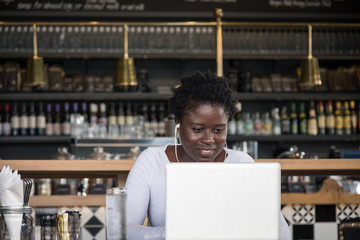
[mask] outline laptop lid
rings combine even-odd
[[[219,240],[238,239],[274,240],[280,238],[280,182],[280,165],[276,163],[169,163],[166,167],[166,240],[173,240]]]

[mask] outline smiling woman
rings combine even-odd
[[[126,186],[128,191],[127,212],[127,240],[152,239],[165,239],[165,166],[171,162],[221,162],[232,163],[255,162],[247,153],[226,148],[227,125],[229,118],[233,116],[236,102],[225,78],[219,77],[209,72],[205,74],[197,72],[191,76],[182,78],[180,87],[174,89],[174,95],[169,101],[169,111],[175,115],[176,126],[175,130],[180,134],[181,144],[177,146],[171,145],[148,148],[141,153],[132,168],[127,179]],[[281,214],[281,239],[291,239],[289,228]],[[147,214],[148,218],[148,226],[142,226]]]

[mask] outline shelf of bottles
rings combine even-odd
[[[57,101],[0,101],[0,142],[20,142],[29,140],[47,143],[47,139],[54,142],[70,142],[72,138],[78,139],[76,143],[81,143],[82,139],[104,139],[99,141],[104,143],[106,139],[145,139],[160,138],[173,137],[174,121],[174,116],[167,113],[167,102],[162,100],[154,101],[129,100],[123,101],[71,101],[67,100]],[[229,141],[235,141],[239,139],[247,140],[268,141],[359,141],[360,127],[360,102],[356,100],[297,100],[276,103],[268,100],[268,105],[264,102],[265,110],[252,108],[251,102],[242,101],[237,103],[237,112],[229,122],[228,129]]]
[[[148,57],[161,58],[175,57],[208,58],[214,58],[216,47],[216,22],[176,22],[174,23],[127,23],[129,27],[129,54],[136,58]],[[307,56],[307,24],[295,23],[257,23],[223,22],[223,52],[225,58],[282,58],[298,59]],[[39,56],[52,58],[57,57],[113,57],[117,58],[123,54],[123,23],[101,23],[97,22],[81,23],[43,23],[38,23],[37,31],[39,52]],[[360,26],[356,24],[315,24],[313,26],[313,54],[320,58],[354,58],[359,59],[360,51]],[[7,58],[28,57],[32,56],[33,36],[31,23],[11,23],[1,22],[0,27],[0,54]]]

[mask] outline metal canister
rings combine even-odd
[[[127,196],[127,192],[126,188],[111,188],[107,189],[106,200],[106,205],[107,227],[107,240],[126,240],[127,236],[126,227],[127,229],[127,213],[126,208]]]

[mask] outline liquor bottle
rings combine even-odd
[[[106,111],[107,111],[105,103],[100,103],[100,109],[98,121],[99,127],[99,137],[101,138],[105,138],[107,135],[107,115]]]
[[[310,103],[308,119],[307,124],[307,131],[308,135],[311,135],[316,136],[318,133],[318,129],[316,115],[315,105],[314,101],[311,101]]]
[[[128,102],[126,107],[125,118],[126,125],[130,126],[134,126],[135,121],[132,108],[133,107],[131,103],[129,102]]]
[[[2,128],[3,132],[2,130],[4,136],[10,136],[11,134],[11,124],[10,120],[11,122],[10,113],[10,105],[7,103],[5,103],[5,110],[3,124]]]
[[[236,125],[236,121],[234,117],[234,116],[230,118],[228,122],[228,130],[227,128],[228,135],[235,135],[237,131],[235,130],[237,130]]]
[[[89,131],[89,121],[90,123],[88,112],[87,106],[88,106],[86,102],[84,102],[82,103],[81,114],[83,119],[82,126],[80,130],[80,135],[84,137],[88,137]]]
[[[32,136],[36,135],[36,117],[35,106],[34,102],[31,102],[30,105],[30,110],[28,116],[28,134]]]
[[[119,130],[119,135],[122,136],[124,135],[125,118],[125,116],[124,107],[122,102],[120,102],[119,105],[119,109],[117,115],[117,122]]]
[[[164,137],[166,132],[165,119],[165,110],[164,103],[160,103],[159,110],[158,119],[158,123],[157,128],[158,126],[157,135],[159,137]]]
[[[357,132],[357,128],[358,118],[355,108],[355,102],[356,101],[352,100],[350,102],[350,107],[351,123],[351,132],[352,134],[356,134]]]
[[[156,107],[155,103],[153,103],[151,104],[150,113],[150,118],[151,130],[152,128],[151,132],[152,132],[151,136],[153,137],[157,135],[157,127],[158,123],[157,116]]]
[[[298,134],[298,121],[296,109],[296,103],[294,102],[292,102],[291,105],[290,123],[291,126],[290,127],[291,134],[296,135]]]
[[[307,134],[307,117],[305,111],[305,103],[303,102],[300,103],[299,118],[299,133],[302,134]]]
[[[108,125],[108,136],[111,137],[118,137],[119,133],[118,131],[117,118],[115,108],[115,103],[113,102],[110,103],[110,108],[108,113],[108,117],[107,121]]]
[[[52,107],[51,103],[49,103],[47,104],[46,121],[46,134],[47,136],[51,136],[54,135],[54,128],[52,112]]]
[[[82,129],[84,121],[84,120],[83,116],[79,113],[79,106],[77,102],[74,102],[73,105],[73,110],[71,114],[70,115],[70,133],[71,137],[78,138],[82,136]]]
[[[96,103],[90,103],[90,115],[89,119],[90,119],[88,136],[91,138],[97,138],[99,135],[98,118],[98,104]]]
[[[328,100],[326,106],[326,133],[330,135],[336,134],[335,133],[335,118],[333,112],[333,108],[332,101],[330,100]]]
[[[340,101],[337,101],[335,107],[335,133],[338,135],[343,135],[344,132],[343,129],[344,126],[343,125],[344,121],[342,109],[342,105]]]
[[[254,135],[261,135],[262,133],[262,129],[263,127],[262,122],[260,117],[260,113],[258,112],[255,113],[254,122]]]
[[[317,116],[318,132],[321,136],[322,135],[326,134],[326,120],[324,110],[324,106],[322,101],[319,101],[317,105]]]
[[[60,107],[60,103],[56,103],[55,108],[55,112],[53,124],[53,135],[58,136],[62,135],[61,134],[61,120]]]
[[[344,132],[346,135],[350,135],[352,131],[351,117],[351,113],[349,107],[349,102],[347,101],[345,101],[343,107],[344,105],[343,116],[343,124]]]
[[[242,115],[242,106],[241,102],[237,102],[235,106],[236,108],[236,112],[234,118],[235,118],[236,126],[236,134],[238,135],[242,135],[244,132],[244,123]]]
[[[263,135],[271,135],[272,133],[272,121],[270,117],[270,113],[269,112],[265,112],[263,119]]]
[[[253,135],[254,133],[254,124],[252,118],[251,120],[251,116],[249,112],[245,112],[244,115],[244,135]]]
[[[20,135],[23,136],[27,136],[28,134],[28,124],[29,120],[28,119],[28,115],[26,106],[26,102],[22,102],[21,109],[20,117],[19,119]]]
[[[38,112],[36,118],[37,135],[41,136],[46,134],[46,119],[45,114],[43,110],[43,102],[39,102],[38,107]]]
[[[20,135],[19,134],[19,125],[20,123],[18,111],[18,106],[16,102],[13,103],[13,108],[11,116],[11,135],[16,136]]]
[[[281,119],[279,113],[279,108],[276,108],[272,109],[272,126],[273,128],[272,133],[275,135],[281,135]]]
[[[149,137],[152,133],[150,132],[152,131],[151,126],[150,120],[149,116],[147,103],[143,103],[141,112],[144,120],[145,136],[145,137]]]
[[[290,119],[287,113],[287,107],[285,106],[283,106],[281,110],[281,134],[290,134]]]
[[[70,112],[69,103],[65,102],[64,105],[64,112],[62,121],[61,126],[61,131],[62,135],[69,136],[71,131],[70,120],[71,113]]]
[[[360,133],[360,102],[359,104],[358,112],[358,116],[357,120],[358,118],[357,129],[358,131],[356,132]]]

